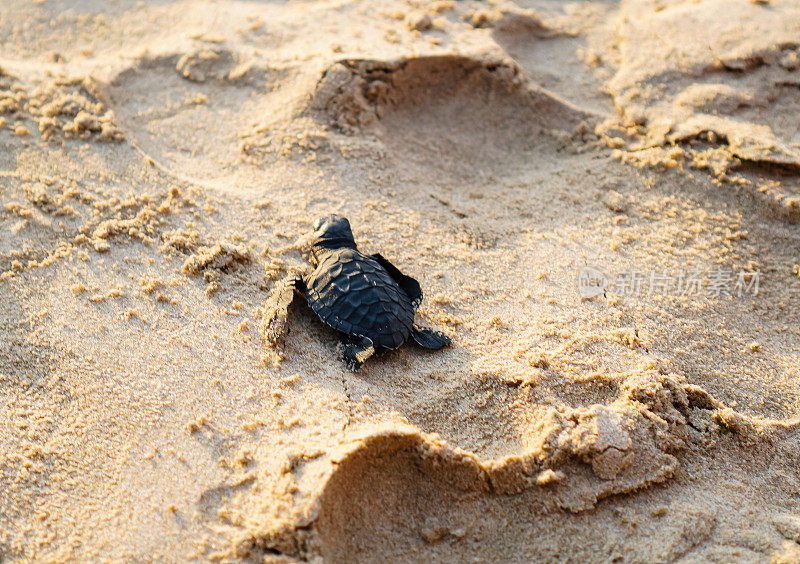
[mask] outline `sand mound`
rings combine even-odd
[[[617,73],[606,86],[621,113],[623,131],[608,128],[606,135],[631,138],[623,157],[630,162],[670,166],[685,163],[689,166],[710,171],[716,178],[742,187],[771,211],[790,221],[800,220],[800,187],[790,179],[777,188],[767,184],[788,174],[795,177],[800,169],[800,134],[794,118],[798,109],[795,93],[800,81],[797,37],[800,12],[795,4],[786,1],[767,5],[742,0],[734,2],[675,3],[653,15],[651,2],[626,2],[620,12],[621,23],[617,44],[620,61]],[[699,35],[707,36],[709,43],[704,49],[690,39]],[[732,19],[718,19],[719,10],[734,11]],[[644,56],[655,52],[671,53],[666,57]],[[731,22],[747,20],[746,30]]]
[[[460,449],[452,450],[437,439],[414,432],[406,435],[377,435],[366,438],[360,447],[339,464],[323,494],[323,513],[336,514],[349,504],[346,500],[353,497],[339,490],[369,486],[364,493],[375,490],[375,480],[361,480],[358,474],[381,459],[409,456],[416,461],[412,464],[428,479],[438,481],[445,489],[509,495],[534,487],[552,485],[547,494],[551,506],[577,512],[593,507],[598,500],[611,494],[629,492],[670,478],[677,467],[677,459],[670,454],[685,447],[686,421],[681,412],[689,409],[689,402],[683,389],[671,378],[650,377],[626,385],[625,397],[607,406],[597,404],[583,408],[541,409],[534,420],[528,422],[527,441],[531,450],[497,459],[481,460],[473,453]],[[340,520],[341,524],[352,523],[351,516]],[[660,416],[649,408],[662,411]]]
[[[734,442],[725,447],[732,457],[740,447],[779,450],[796,442],[796,430],[779,426],[763,426],[735,413],[697,387],[681,383],[673,377],[651,374],[627,382],[621,398],[609,406],[596,405],[581,409],[545,412],[531,428],[533,449],[523,453],[498,459],[482,459],[471,452],[449,446],[439,438],[406,426],[387,426],[355,433],[331,455],[332,466],[323,486],[294,524],[286,522],[267,530],[257,527],[241,535],[233,549],[237,556],[282,555],[306,560],[319,556],[332,561],[368,561],[377,553],[390,558],[413,553],[418,560],[444,554],[462,554],[474,542],[485,542],[487,536],[502,543],[513,538],[514,525],[508,523],[523,495],[527,521],[558,519],[562,511],[584,512],[608,496],[633,491],[674,477],[679,465],[675,455],[688,449],[713,447],[716,442]],[[636,554],[660,554],[659,558],[673,559],[703,543],[724,518],[693,506],[681,506],[667,520],[679,522],[676,530],[632,550]],[[546,543],[527,554],[531,557],[552,557],[553,546]],[[793,526],[781,519],[770,532],[792,536]],[[579,556],[583,548],[560,545],[561,555]],[[658,509],[659,517],[667,514],[666,507]]]
[[[115,116],[97,98],[96,86],[91,79],[44,76],[27,80],[25,84],[9,74],[4,74],[0,68],[0,115],[4,125],[12,118],[15,122],[10,124],[17,137],[27,137],[38,132],[44,141],[80,138],[86,140],[113,142],[123,141],[124,136],[115,123]]]

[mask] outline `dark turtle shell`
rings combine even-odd
[[[375,346],[390,349],[396,348],[403,344],[411,333],[414,319],[414,308],[409,297],[381,265],[374,259],[352,248],[341,248],[323,256],[318,266],[306,281],[308,303],[324,322],[341,332],[370,338]]]

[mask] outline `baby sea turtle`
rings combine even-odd
[[[267,301],[264,331],[265,339],[274,345],[285,335],[288,309],[296,293],[303,295],[315,313],[328,325],[340,333],[339,354],[348,368],[355,371],[374,353],[399,347],[410,337],[420,346],[430,349],[439,349],[451,343],[449,337],[437,330],[421,327],[414,323],[414,315],[423,298],[422,290],[416,280],[402,273],[380,254],[366,255],[358,250],[347,218],[337,215],[329,215],[315,221],[310,260],[315,269],[309,276],[293,274],[278,282]]]

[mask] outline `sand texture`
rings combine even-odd
[[[0,561],[325,561],[800,562],[800,3],[796,0],[515,0],[235,0],[0,0]],[[420,321],[444,329],[454,346],[433,353],[410,345],[369,360],[360,373],[348,372],[336,356],[337,337],[302,303],[293,309],[285,343],[271,348],[261,336],[265,300],[278,279],[308,269],[304,246],[315,218],[332,212],[347,215],[363,251],[382,254],[423,285]],[[578,292],[578,274],[588,266],[613,277],[629,270],[673,276],[696,271],[709,287],[715,271],[731,274],[730,292],[625,291],[618,284],[587,300]],[[758,293],[732,285],[741,272],[760,273]]]

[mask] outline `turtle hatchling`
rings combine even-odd
[[[284,337],[289,307],[296,293],[304,296],[312,309],[326,324],[340,333],[339,355],[348,368],[356,372],[368,358],[377,352],[398,348],[410,338],[424,348],[437,350],[451,343],[450,339],[442,332],[414,324],[415,312],[423,298],[421,287],[415,279],[404,274],[380,254],[367,255],[359,251],[355,242],[348,219],[338,215],[330,215],[316,220],[312,238],[310,260],[315,269],[308,275],[292,274],[277,283],[267,301],[264,330],[265,339],[273,345]]]

